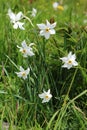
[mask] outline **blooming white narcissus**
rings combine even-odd
[[[64,7],[57,2],[55,2],[53,3],[53,7],[56,11],[57,9],[60,10],[64,10]]]
[[[50,93],[50,88],[47,92],[45,91],[44,90],[42,94],[39,94],[39,96],[42,100],[43,98],[42,103],[49,102],[49,101],[52,97],[52,95]]]
[[[51,34],[55,34],[55,30],[54,29],[56,25],[56,22],[52,24],[49,22],[47,21],[49,20],[46,20],[46,24],[41,23],[43,24],[37,24],[37,25],[40,30],[40,35],[45,37],[46,39],[50,39],[49,38]]]
[[[30,70],[30,68],[27,68],[25,71],[24,69],[21,65],[19,70],[21,71],[19,72],[14,72],[16,73],[18,77],[23,78],[25,80],[26,79],[28,74],[29,74]]]
[[[19,21],[23,18],[23,13],[22,12],[16,13],[18,14],[13,13],[11,9],[8,9],[8,15],[11,21],[12,24],[13,22],[13,27],[14,29],[21,28],[19,29],[24,30],[26,29],[22,26],[25,24]]]
[[[27,45],[25,41],[25,39],[21,44],[22,47],[19,47],[17,44],[17,47],[21,50],[19,50],[23,55],[23,57],[33,56],[34,54],[32,49],[31,46],[35,44],[34,43],[30,43],[30,45],[28,47]]]
[[[60,58],[64,63],[65,64],[61,66],[64,68],[65,68],[69,69],[73,67],[74,66],[78,66],[78,64],[76,60],[75,62],[76,58],[76,55],[74,54],[71,53],[73,52],[69,52],[68,56],[66,57]]]
[[[36,16],[37,12],[38,11],[34,8],[33,7],[31,16],[34,17]]]

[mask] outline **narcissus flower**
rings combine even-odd
[[[50,88],[47,92],[45,91],[44,90],[42,94],[39,94],[39,96],[42,100],[43,98],[42,103],[49,102],[49,101],[52,97],[52,95],[50,93]]]
[[[13,13],[11,9],[8,10],[8,15],[10,18],[12,25],[13,23],[13,27],[14,29],[21,28],[19,29],[24,30],[24,29],[23,25],[25,24],[19,21],[23,18],[23,13],[22,12],[16,13],[18,14]]]
[[[71,53],[73,52],[70,52],[67,57],[60,58],[64,63],[65,64],[61,66],[64,68],[65,68],[69,69],[73,67],[74,66],[78,66],[78,63],[74,60],[76,60],[76,55],[74,54]]]
[[[34,43],[30,43],[30,45],[28,47],[27,45],[25,41],[25,39],[21,44],[22,47],[19,47],[17,44],[17,47],[21,50],[19,50],[23,55],[23,57],[33,56],[34,54],[33,49],[30,47],[35,44]]]
[[[34,8],[33,7],[31,16],[34,17],[36,16],[37,12],[38,11]]]
[[[21,65],[19,70],[21,71],[19,72],[14,72],[16,73],[18,77],[23,78],[25,80],[26,79],[28,74],[29,74],[30,70],[30,68],[27,68],[25,71],[24,69]]]
[[[46,20],[46,24],[41,23],[43,24],[37,24],[37,25],[40,30],[40,35],[45,37],[46,39],[50,39],[49,38],[51,34],[55,34],[55,30],[54,29],[56,25],[56,22],[52,24],[49,22],[47,21],[49,20]]]
[[[53,7],[56,11],[57,9],[60,10],[64,10],[64,7],[57,2],[55,2],[53,3]]]

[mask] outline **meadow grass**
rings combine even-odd
[[[87,18],[87,9],[86,0],[76,0],[68,1],[70,0],[61,1],[63,6],[67,6],[67,9],[62,10],[54,10],[52,6],[53,1],[49,0],[34,0],[30,5],[29,0],[16,0],[18,1],[12,0],[1,0],[0,3],[0,46],[0,74],[1,72],[0,79],[0,129],[3,130],[3,123],[7,123],[9,126],[9,130],[87,130],[87,23],[83,23]],[[25,30],[19,30],[21,29],[14,30],[9,18],[7,14],[9,7],[14,12],[18,13],[20,11],[29,18],[30,18],[34,26],[32,26],[28,19],[23,19],[24,23]],[[46,19],[52,22],[57,22],[57,26],[55,28],[57,34],[53,35],[47,40],[43,37],[39,36],[39,30],[36,24],[45,23]],[[76,59],[79,65],[76,67],[69,69],[60,67],[63,65],[60,58],[65,56],[71,51],[76,54]],[[33,47],[35,55],[32,57],[24,58],[17,47],[17,45],[21,46],[21,42],[25,39],[27,44],[31,43],[31,42],[36,44]],[[26,81],[18,77],[15,72],[19,72],[19,66],[23,66],[25,69],[30,66],[30,73]],[[42,102],[38,95],[44,91],[49,89],[51,90],[52,98],[48,103],[42,103]],[[31,17],[31,11],[33,7],[37,9],[37,14],[35,18]]]

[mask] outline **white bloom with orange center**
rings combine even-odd
[[[67,57],[60,58],[64,63],[65,64],[61,66],[64,68],[65,68],[69,69],[73,67],[74,66],[78,66],[78,64],[76,60],[75,62],[76,58],[76,55],[74,54],[71,53],[73,52],[70,52]]]
[[[41,23],[43,24],[37,24],[37,25],[40,30],[40,35],[45,37],[46,39],[50,39],[49,38],[51,34],[55,34],[55,30],[54,29],[56,25],[56,22],[52,24],[49,22],[47,21],[49,20],[46,20],[46,24]]]
[[[21,44],[22,47],[19,47],[17,44],[17,47],[21,50],[19,50],[23,55],[23,57],[33,56],[34,54],[33,50],[31,46],[35,44],[34,43],[30,43],[30,45],[28,47],[27,45],[25,41],[25,39]]]
[[[26,79],[28,74],[29,74],[30,70],[30,68],[27,68],[25,71],[24,69],[21,65],[19,70],[21,71],[19,72],[14,72],[16,73],[18,77],[23,78],[25,80]]]
[[[63,9],[64,11],[64,7],[57,2],[55,2],[53,3],[53,7],[56,11],[57,9],[62,11]]]
[[[39,94],[39,96],[42,100],[43,98],[42,103],[49,102],[49,101],[52,97],[52,95],[50,93],[50,88],[47,92],[45,91],[44,90],[42,94]]]
[[[8,9],[8,15],[11,21],[12,24],[13,22],[13,28],[15,29],[20,28],[22,30],[26,29],[22,26],[25,24],[19,21],[23,18],[23,13],[22,12],[16,13],[18,14],[13,13],[11,9]]]

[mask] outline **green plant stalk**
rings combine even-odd
[[[71,100],[66,104],[63,106],[62,107],[58,116],[58,118],[55,125],[54,130],[61,130],[61,126],[62,120],[69,105],[71,104],[77,99],[87,93],[87,90],[84,91]]]
[[[63,107],[65,105],[67,100],[72,86],[77,72],[78,68],[76,69],[71,82],[69,87],[68,91],[64,100]]]

